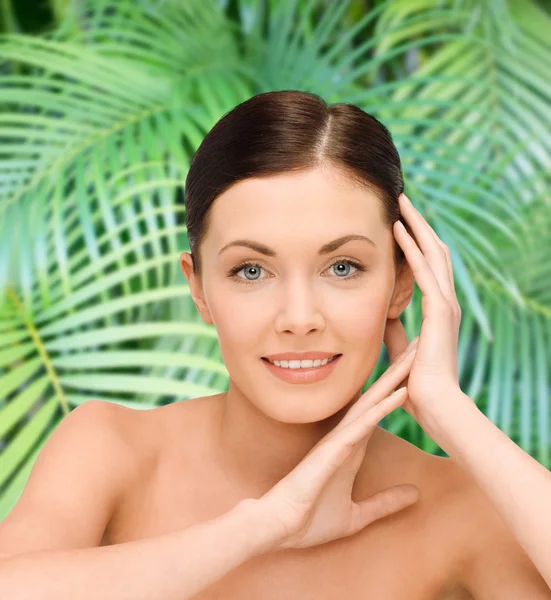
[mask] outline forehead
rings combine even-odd
[[[218,248],[238,237],[249,237],[253,234],[257,239],[268,238],[274,242],[281,237],[282,243],[293,238],[323,240],[353,232],[362,233],[374,239],[383,232],[382,201],[372,192],[360,187],[339,171],[326,168],[317,168],[308,171],[280,174],[275,176],[249,179],[238,182],[218,197],[211,208],[209,232],[207,236],[213,245]]]

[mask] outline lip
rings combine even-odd
[[[268,355],[261,358],[267,358],[271,360],[279,360],[277,361],[286,360],[315,360],[320,359],[331,358],[340,353],[332,352],[326,352],[318,351],[308,352],[291,352]]]
[[[326,379],[334,370],[342,357],[342,353],[337,358],[323,366],[304,369],[287,369],[271,364],[267,360],[261,359],[273,375],[288,383],[302,384],[313,383]]]

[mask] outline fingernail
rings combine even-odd
[[[402,194],[402,196],[406,203],[411,204],[411,202],[408,197],[404,194]]]
[[[417,337],[409,344],[408,349],[408,353],[415,349],[419,340],[419,337]]]

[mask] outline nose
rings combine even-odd
[[[318,292],[309,285],[303,282],[296,281],[289,284],[282,293],[278,310],[275,327],[278,332],[290,331],[298,335],[304,335],[313,329],[322,331],[325,327],[325,320],[321,307],[322,302],[321,291]]]

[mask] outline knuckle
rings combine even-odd
[[[443,299],[435,304],[435,310],[438,315],[444,317],[448,317],[452,316],[453,311],[451,305]]]
[[[442,308],[445,313],[449,315],[452,315],[454,311],[454,307],[453,306],[450,302],[446,301],[445,300],[442,304]]]
[[[438,247],[431,247],[426,253],[427,256],[430,256],[436,259],[441,258],[443,254],[442,249],[437,246]]]

